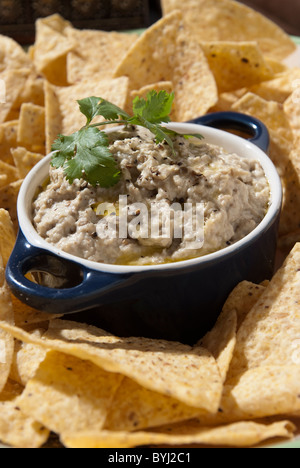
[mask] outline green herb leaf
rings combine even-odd
[[[81,100],[76,101],[78,102],[81,113],[85,115],[87,119],[87,125],[90,124],[94,117],[98,115],[98,107],[100,99],[94,96],[83,99]]]
[[[161,91],[158,93],[154,91],[150,91],[147,96],[147,100],[142,98],[136,97],[133,102],[133,111],[135,116],[138,116],[151,123],[156,124],[163,122],[170,122],[169,114],[170,114],[175,95],[173,93],[169,94],[164,91]]]
[[[98,114],[96,115],[100,115],[104,117],[105,119],[110,120],[118,120],[119,116],[124,119],[126,120],[130,119],[130,115],[128,114],[117,106],[113,104],[108,101],[101,98],[99,98],[100,101],[98,107]]]
[[[60,136],[55,142],[52,148],[56,152],[52,159],[51,165],[55,167],[64,167],[65,176],[71,184],[76,179],[84,179],[94,186],[99,185],[106,188],[116,184],[119,180],[120,173],[116,163],[109,150],[109,142],[107,134],[94,127],[84,127],[80,130],[69,137]]]
[[[153,133],[156,143],[167,142],[175,155],[173,139],[178,133],[159,124],[170,122],[170,114],[174,97],[174,93],[169,94],[165,91],[157,92],[153,90],[148,94],[146,99],[136,97],[133,102],[133,116],[103,98],[93,96],[78,101],[80,110],[87,120],[86,125],[81,129],[70,136],[58,135],[52,147],[53,154],[51,165],[56,168],[63,167],[66,178],[71,183],[76,179],[84,179],[92,185],[108,188],[116,184],[120,179],[120,172],[114,159],[109,149],[109,142],[107,134],[101,131],[97,127],[108,124],[119,124],[143,126]],[[92,124],[93,119],[97,116],[103,116],[106,121]],[[181,135],[187,138],[195,137],[201,139],[201,135]]]

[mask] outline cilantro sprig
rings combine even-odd
[[[86,118],[86,124],[78,131],[69,136],[59,135],[52,146],[53,156],[50,164],[56,168],[63,167],[66,178],[71,184],[76,179],[84,179],[93,186],[100,186],[104,188],[109,188],[119,182],[121,173],[109,148],[109,140],[107,135],[104,131],[100,131],[98,127],[109,124],[118,125],[135,125],[144,127],[154,134],[156,144],[166,141],[175,155],[173,139],[178,133],[160,124],[171,122],[169,117],[174,99],[174,93],[169,94],[165,91],[157,92],[153,90],[148,93],[146,99],[136,97],[133,102],[133,115],[131,115],[105,99],[93,96],[77,101],[81,112]],[[102,116],[106,120],[96,123],[92,123],[96,116]],[[202,135],[196,134],[182,135],[186,138],[194,137],[202,139]]]

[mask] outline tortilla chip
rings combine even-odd
[[[283,62],[275,60],[276,59],[266,58],[266,62],[268,66],[272,69],[274,75],[278,75],[282,73],[286,72],[289,70],[288,66],[283,63]]]
[[[78,44],[74,51],[69,53],[67,57],[67,75],[69,83],[77,83],[81,81],[86,81],[95,75],[99,76],[100,80],[112,78],[115,69],[120,63],[127,52],[137,39],[139,35],[114,32],[110,32],[94,30],[80,30],[72,28],[67,30],[67,36],[74,42]]]
[[[241,375],[235,377],[227,382],[227,388],[231,388],[230,394],[235,404],[244,415],[248,419],[279,415],[292,414],[300,410],[299,386],[300,376],[300,369],[299,365],[281,365],[275,366],[263,365],[251,369]],[[235,414],[232,410],[231,415]]]
[[[104,371],[90,362],[57,352],[48,352],[45,360],[41,363],[34,377],[28,382],[24,391],[18,400],[18,405],[25,414],[39,421],[49,429],[58,434],[67,431],[71,427],[77,431],[89,429],[100,430],[103,426],[107,412],[112,402],[114,394],[123,379],[121,375]]]
[[[0,209],[0,251],[3,261],[5,268],[7,263],[15,244],[16,238],[15,232],[12,221],[8,212],[4,209]]]
[[[279,74],[278,76],[271,80],[263,82],[257,85],[252,86],[250,90],[252,92],[267,100],[276,101],[283,104],[285,100],[289,97],[294,90],[294,85],[300,78],[300,68],[293,68],[286,70],[288,71]]]
[[[217,411],[222,389],[221,378],[215,360],[208,351],[201,348],[194,349],[181,343],[141,338],[117,338],[100,329],[90,326],[62,320],[55,320],[50,322],[49,329],[43,337],[39,339],[19,328],[10,326],[2,321],[0,325],[4,330],[9,331],[17,338],[23,341],[36,344],[90,361],[109,372],[117,372],[131,378],[144,387],[157,392],[177,399],[189,405],[213,412]],[[193,386],[196,379],[197,387]]]
[[[289,160],[285,169],[284,176],[282,180],[283,184],[283,203],[280,221],[279,231],[280,237],[299,229],[300,227],[300,162],[299,151],[296,149],[289,152]],[[280,152],[284,156],[284,149]],[[287,141],[285,146],[290,145]]]
[[[1,329],[0,334],[0,393],[1,393],[6,384],[8,379],[13,358],[14,348],[14,340],[11,334]],[[3,263],[1,255],[0,257],[0,320],[4,321],[8,324],[14,324],[14,317],[12,305],[10,297],[10,293],[7,285],[5,281],[5,276]]]
[[[22,302],[12,295],[12,301],[14,312],[15,320],[15,324],[20,327],[27,327],[28,325],[39,324],[43,322],[47,322],[55,319],[61,317],[61,315],[55,314],[50,314],[34,309],[30,307],[26,304]]]
[[[200,45],[192,42],[187,31],[183,26],[181,13],[177,11],[160,20],[144,32],[129,51],[115,72],[115,77],[128,76],[130,91],[139,89],[144,86],[162,81],[172,81],[174,85],[175,101],[178,121],[186,121],[197,117],[203,114],[217,102],[217,89],[215,81]]]
[[[166,426],[155,432],[118,432],[102,431],[97,434],[96,432],[76,433],[63,434],[61,439],[67,448],[126,448],[149,445],[158,445],[179,446],[195,444],[202,444],[214,446],[249,447],[257,444],[265,440],[279,437],[292,438],[296,428],[290,421],[284,421],[268,424],[262,424],[254,422],[240,422],[229,425],[212,428],[199,426],[196,422],[190,422],[182,425]]]
[[[19,70],[8,69],[0,74],[0,78],[5,84],[5,102],[0,104],[0,124],[5,121],[20,93],[25,84],[27,76],[27,71]]]
[[[76,85],[65,87],[54,87],[48,84],[45,86],[46,104],[46,131],[47,151],[51,152],[51,146],[59,133],[67,135],[77,131],[85,125],[86,119],[84,115],[80,112],[77,100],[93,95],[109,100],[119,107],[123,108],[126,102],[128,90],[128,78],[122,77],[117,79],[100,81],[95,77],[86,82],[82,82]],[[99,121],[104,119],[100,116]]]
[[[300,149],[300,77],[298,82],[296,81],[294,85],[294,89],[291,95],[287,99],[284,103],[284,110],[287,117],[289,121],[293,131],[296,143]]]
[[[218,102],[208,111],[212,112],[227,111],[231,110],[233,104],[243,97],[248,91],[248,89],[246,88],[242,88],[240,89],[235,91],[222,93],[218,95]]]
[[[2,161],[0,161],[0,173],[6,175],[7,184],[14,182],[20,178],[20,176],[19,172],[17,168],[9,164]]]
[[[40,160],[44,158],[43,154],[29,152],[26,148],[19,147],[17,148],[12,150],[12,154],[16,167],[18,170],[21,178],[25,178],[28,173]]]
[[[46,144],[46,154],[51,153],[51,147],[53,143],[57,137],[61,132],[62,126],[62,116],[60,111],[59,102],[55,91],[55,87],[51,85],[47,80],[44,84],[45,100],[45,122]]]
[[[65,35],[67,30],[67,29],[72,28],[72,24],[68,21],[63,18],[60,14],[56,13],[43,18],[39,18],[39,24],[44,25],[45,25],[51,28],[55,31],[61,34]]]
[[[0,174],[0,188],[5,186],[6,184],[7,186],[7,175],[3,174]]]
[[[192,37],[200,41],[257,41],[264,55],[280,61],[292,53],[296,48],[295,44],[289,36],[280,27],[258,12],[238,2],[229,0],[186,0],[183,2],[180,0],[162,0],[162,6],[164,15],[168,14],[174,10],[181,10],[184,16],[185,23],[191,33]]]
[[[8,71],[10,69],[18,70],[23,68],[27,68],[32,69],[32,63],[28,54],[24,50],[17,42],[10,38],[6,36],[0,35],[0,73],[4,71]]]
[[[10,372],[10,378],[24,387],[34,376],[41,362],[43,362],[45,358],[47,353],[46,349],[39,346],[20,342],[21,341],[16,340],[15,343],[13,360]],[[36,329],[35,332],[39,337],[45,330],[43,329]]]
[[[266,286],[262,285],[258,285],[247,281],[242,281],[244,282],[239,283],[229,296],[226,302],[223,307],[223,312],[226,316],[232,309],[236,312],[237,316],[237,329],[239,329],[245,318],[256,303],[258,301],[265,290]]]
[[[225,308],[220,315],[213,329],[204,336],[204,338],[199,341],[199,345],[203,346],[206,349],[215,357],[220,373],[223,382],[225,382],[227,374],[233,355],[236,343],[237,321],[237,312],[233,309],[226,310]]]
[[[13,107],[19,110],[22,104],[29,102],[36,105],[40,106],[44,106],[44,80],[43,76],[35,71],[30,71],[27,77],[27,79],[24,87],[21,91]]]
[[[19,109],[11,109],[5,120],[5,122],[9,122],[13,120],[18,120],[19,118],[19,113],[20,113]]]
[[[23,414],[17,404],[17,398],[22,392],[24,387],[17,383],[11,380],[8,380],[5,387],[0,394],[0,440],[4,443],[17,448],[37,448],[43,445],[48,438],[49,432],[38,423],[29,418]]]
[[[18,146],[17,139],[18,121],[11,121],[0,125],[0,156],[1,160],[10,164],[13,164],[13,159],[11,155],[11,148],[14,148]]]
[[[111,408],[108,414],[105,425],[105,429],[112,430],[123,430],[134,431],[187,420],[193,418],[202,416],[204,411],[184,404],[173,398],[148,390],[130,379],[125,378],[117,391]],[[212,353],[216,360],[223,383],[225,381],[227,373],[232,357],[236,340],[236,312],[232,309],[226,314],[222,314],[213,330],[206,335],[204,339],[200,341],[198,346],[202,346]]]
[[[45,146],[45,111],[44,107],[38,106],[34,104],[30,103],[24,103],[21,107],[20,115],[19,119],[18,136],[17,136],[20,146],[25,146],[29,145],[31,147],[33,144],[41,147]]]
[[[11,401],[17,398],[21,394],[24,389],[24,386],[23,386],[9,378],[5,386],[0,394],[0,401]]]
[[[296,364],[293,359],[300,334],[300,316],[299,303],[300,299],[299,284],[300,244],[296,244],[283,266],[272,279],[269,285],[247,316],[238,331],[236,348],[230,370],[230,378],[239,375],[246,370],[262,366],[291,366]]]
[[[12,221],[14,226],[15,232],[19,231],[18,230],[17,206],[17,199],[20,188],[23,181],[19,180],[11,183],[0,189],[0,207],[4,209],[9,212]]]
[[[0,438],[2,442],[16,448],[39,448],[46,442],[49,436],[49,431],[43,427],[40,423],[35,421],[31,418],[26,416],[22,413],[17,405],[16,401],[0,401]]]
[[[34,53],[34,63],[38,72],[43,74],[47,79],[49,81],[56,85],[62,86],[67,85],[66,78],[66,57],[69,52],[74,49],[75,44],[62,34],[42,19],[38,19],[36,23],[36,37]]]
[[[232,106],[232,110],[233,110],[251,115],[262,121],[267,127],[271,131],[275,132],[277,138],[281,138],[289,141],[293,141],[293,135],[290,123],[285,113],[282,105],[274,101],[268,101],[254,94],[249,92]]]
[[[267,64],[256,42],[202,42],[201,45],[217,83],[219,93],[232,91],[244,87],[248,87],[256,83],[272,78],[273,74],[273,70]]]
[[[43,74],[50,83],[57,86],[67,87],[69,84],[67,76],[67,55],[62,55],[53,61],[43,69]]]
[[[151,428],[160,426],[164,424],[169,424],[188,420],[192,418],[198,417],[203,414],[203,410],[189,406],[171,397],[147,389],[128,378],[124,378],[114,397],[113,402],[106,418],[104,429],[115,431],[122,430],[133,431]]]

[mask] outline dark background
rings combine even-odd
[[[75,27],[82,28],[109,30],[123,30],[145,28],[157,21],[162,16],[160,0],[43,0],[0,0],[0,34],[9,35],[22,44],[30,44],[34,42],[35,22],[37,18],[47,16],[54,13],[59,13],[66,19],[70,20]],[[246,4],[261,12],[280,25],[287,33],[300,36],[300,0],[240,0]]]

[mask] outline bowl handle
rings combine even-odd
[[[267,127],[259,120],[254,117],[242,113],[227,111],[229,112],[217,112],[208,114],[190,121],[189,122],[208,126],[221,129],[228,129],[237,130],[249,134],[249,140],[265,152],[267,153],[269,149],[270,141],[269,133]]]
[[[65,314],[82,311],[91,308],[95,303],[99,305],[106,302],[106,297],[117,289],[122,288],[128,281],[132,275],[126,274],[116,274],[100,272],[92,270],[78,263],[67,260],[40,248],[32,246],[27,240],[21,231],[19,231],[18,237],[13,251],[7,265],[6,272],[6,280],[14,295],[20,300],[29,306],[51,314]],[[68,283],[63,286],[57,287],[51,287],[43,286],[26,278],[26,273],[33,271],[53,274],[57,280],[68,278]]]

